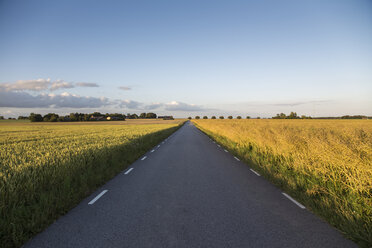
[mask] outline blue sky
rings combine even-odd
[[[200,115],[234,115],[270,117],[280,112],[296,111],[300,114],[316,116],[335,116],[347,114],[359,114],[372,115],[372,2],[367,0],[301,1],[63,1],[10,1],[0,1],[0,115],[15,116],[32,112],[54,112],[59,113],[100,111],[105,112],[137,113],[149,111],[181,117]]]

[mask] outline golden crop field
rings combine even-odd
[[[340,230],[347,236],[362,245],[372,244],[372,120],[260,120],[192,120],[198,127],[252,166],[273,182],[281,187]]]
[[[176,130],[185,121],[181,120],[171,121],[131,121],[122,122],[70,123],[54,123],[0,122],[0,239],[1,247],[9,247],[20,246],[29,238],[52,222],[60,215],[64,213],[95,189],[122,170],[144,153]]]

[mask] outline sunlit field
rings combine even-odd
[[[23,121],[0,121],[0,241],[1,247],[7,247],[20,246],[28,239],[51,223],[60,215],[66,212],[96,188],[121,171],[147,151],[176,130],[185,121],[181,120],[170,121],[156,120],[131,120],[122,122],[37,123],[30,123]]]
[[[184,119],[165,120],[159,119],[127,119],[124,121],[94,121],[72,122],[31,122],[28,120],[0,120],[0,127],[11,124],[12,125],[23,125],[27,123],[30,125],[126,125],[137,124],[135,125],[144,124],[177,124],[186,120]]]
[[[358,243],[364,245],[372,243],[372,120],[192,120],[198,127],[248,163],[265,176],[291,194],[301,202]]]

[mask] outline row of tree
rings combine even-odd
[[[53,113],[49,113],[43,116],[41,114],[31,113],[29,117],[27,118],[32,122],[65,122],[86,121],[102,121],[121,120],[125,120],[125,115],[117,113],[112,114],[106,113],[107,114],[102,114],[99,112],[95,112],[90,114],[82,113],[71,113],[68,115],[63,116],[59,116],[58,114]]]
[[[291,112],[288,116],[283,113],[278,114],[274,117],[271,118],[274,119],[313,119],[311,116],[300,115],[302,116],[300,117],[298,116],[296,112]],[[314,117],[314,119],[366,119],[370,118],[372,118],[364,115],[355,115],[349,116],[351,115],[344,115],[346,116],[336,117]]]
[[[292,112],[288,115],[287,115],[283,113],[278,114],[275,116],[271,118],[273,119],[312,119],[312,117],[303,115],[301,117],[296,114],[298,113],[294,112]],[[195,116],[195,119],[201,119],[201,117],[199,116]],[[222,116],[219,116],[219,119],[223,119],[226,117]],[[230,119],[233,119],[233,116],[229,116],[226,118]],[[237,116],[236,119],[242,119],[242,117],[241,116]],[[208,119],[208,116],[203,116],[203,119]],[[217,119],[216,116],[212,116],[211,119]],[[251,119],[251,117],[250,116],[246,116],[246,119]],[[188,119],[192,119],[192,117],[188,117]],[[260,117],[255,118],[258,119],[260,119]]]
[[[300,117],[296,112],[292,112],[288,115],[287,115],[283,113],[278,114],[275,116],[271,118],[273,119],[313,119],[311,116],[301,115]],[[344,115],[346,116],[336,117],[316,117],[315,119],[368,119],[369,117],[362,115],[354,115],[352,116],[348,115]],[[195,116],[195,119],[201,119],[201,117],[199,116]],[[208,119],[208,116],[203,116],[202,119]],[[233,116],[229,116],[226,118],[230,119],[233,119]],[[241,116],[237,116],[236,119],[242,119],[242,117]],[[212,116],[211,119],[217,119],[216,116]],[[224,119],[224,116],[219,116],[219,119]],[[248,116],[247,115],[246,119],[250,119],[252,117]],[[192,117],[188,117],[188,119],[192,119]],[[260,119],[260,117],[257,117],[257,119]]]
[[[0,120],[6,120],[6,119],[4,116],[0,116]],[[16,120],[16,118],[8,117],[7,119],[10,120]]]
[[[341,119],[368,119],[368,117],[363,115],[354,115],[352,116],[348,115],[344,115],[346,116],[342,116]]]
[[[219,119],[224,119],[225,117],[223,116],[219,116]],[[233,116],[229,116],[226,118],[230,119],[233,119]],[[242,119],[242,117],[241,116],[237,116],[236,119]],[[195,116],[195,119],[200,119],[200,116]],[[203,119],[208,119],[208,116],[203,116]],[[216,116],[212,116],[211,119],[217,119]],[[251,119],[251,117],[250,116],[246,116],[246,119]],[[192,119],[192,117],[188,117],[188,119]],[[260,117],[257,117],[257,119],[260,119]]]
[[[294,112],[292,112],[288,115],[287,115],[283,113],[278,114],[275,116],[271,118],[274,119],[312,119],[312,117],[310,116],[301,115],[301,117],[296,114],[298,113]]]
[[[90,114],[78,113],[72,113],[68,115],[64,116],[60,116],[54,113],[49,113],[43,116],[39,114],[31,113],[30,116],[19,116],[17,120],[25,120],[29,119],[33,122],[40,122],[44,121],[49,122],[54,122],[61,121],[59,122],[80,121],[93,121],[114,120],[137,119],[154,119],[158,116],[154,113],[141,113],[140,115],[127,113],[127,115],[115,113],[113,114],[102,114],[99,112],[95,112]],[[296,112],[292,112],[288,115],[281,113],[271,118],[274,119],[312,119],[312,117],[303,115],[298,116]],[[346,115],[339,117],[315,117],[315,119],[367,119],[372,117],[368,117],[363,115]],[[0,120],[5,120],[4,116],[0,116]],[[201,119],[201,116],[195,116],[195,119]],[[208,119],[208,116],[203,116],[202,119]],[[217,119],[217,116],[212,116],[211,119]],[[224,116],[219,116],[218,119],[224,119]],[[233,119],[233,116],[228,116],[227,119]],[[237,116],[236,119],[242,119],[242,116]],[[251,116],[246,116],[246,119],[251,119]],[[11,120],[15,120],[17,118],[9,118],[7,118]],[[188,117],[188,119],[192,119],[192,117]],[[260,117],[255,118],[260,120]]]
[[[153,119],[157,118],[157,115],[155,113],[151,113],[151,112],[149,113],[142,113],[138,116],[137,114],[132,114],[128,113],[126,117],[129,119]]]
[[[288,115],[287,115],[283,113],[278,114],[275,116],[271,118],[273,119],[312,119],[312,117],[303,115],[301,117],[296,114],[298,113],[294,112],[292,112]],[[199,116],[195,116],[195,119],[201,119],[201,117]],[[225,117],[223,116],[219,116],[219,119],[225,119]],[[226,118],[230,119],[233,119],[233,116],[229,116]],[[236,119],[242,119],[242,117],[241,116],[237,116]],[[208,116],[203,116],[203,119],[208,119]],[[212,116],[211,119],[217,119],[216,116]],[[251,119],[251,117],[250,116],[246,116],[246,119]],[[256,117],[256,119],[261,119],[260,117]],[[188,117],[188,119],[192,119],[192,117]]]
[[[126,118],[131,119],[150,119],[157,118],[157,115],[154,113],[142,113],[138,116],[137,114],[128,114],[126,115],[117,113],[111,114],[110,113],[102,114],[99,112],[95,112],[90,114],[84,113],[71,113],[65,116],[60,116],[54,113],[49,113],[43,116],[40,114],[31,113],[29,117],[20,116],[18,119],[28,119],[32,122],[63,122],[86,121],[122,121],[126,119]]]

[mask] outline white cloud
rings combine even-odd
[[[11,83],[4,83],[0,84],[0,91],[7,91],[7,92],[11,91],[15,92],[26,91],[52,91],[62,89],[68,89],[78,87],[99,87],[99,85],[95,83],[83,82],[74,83],[72,82],[67,82],[63,80],[58,80],[52,81],[48,78],[48,79],[25,80],[19,80],[15,82]]]
[[[100,87],[95,83],[77,82],[79,83],[68,82],[61,80],[52,81],[49,79],[25,80],[20,80],[16,82],[0,84],[0,107],[7,108],[97,108],[105,106],[110,106],[116,108],[122,108],[145,111],[153,110],[162,111],[177,111],[181,112],[200,111],[209,111],[200,105],[189,104],[175,101],[168,103],[163,103],[157,102],[149,104],[132,100],[116,100],[103,97],[100,98],[96,97],[81,96],[65,92],[58,94],[50,93],[53,91],[64,89],[69,89],[77,87]],[[123,86],[119,88],[125,90],[130,90],[130,87]],[[45,91],[42,93],[32,93],[29,91]]]
[[[166,102],[165,107],[164,109],[168,111],[204,111],[208,110],[199,105],[183,103],[181,102],[173,101],[169,103],[167,103]]]
[[[125,107],[129,109],[142,109],[143,105],[144,104],[136,101],[130,100],[122,100],[121,102],[120,100],[119,107]]]
[[[153,103],[151,104],[146,105],[145,104],[144,109],[148,110],[152,110],[157,109],[165,105],[162,103]]]
[[[50,88],[49,89],[49,90],[54,91],[54,90],[63,89],[74,88],[75,86],[74,87],[73,83],[62,81],[64,80],[57,80],[52,83]]]
[[[6,83],[0,84],[0,91],[23,91],[27,90],[32,91],[40,91],[47,90],[51,84],[51,80],[49,78],[47,79],[25,80],[19,80],[13,83]]]
[[[35,96],[30,94],[26,92],[0,92],[0,107],[30,108],[51,108],[49,107],[58,108],[96,108],[112,104],[110,100],[106,98],[101,98],[82,96],[72,94],[65,92],[61,94],[47,94],[43,93]]]
[[[188,112],[192,111],[207,111],[209,110],[199,105],[190,104],[174,101],[173,101],[169,103],[155,103],[147,104],[131,100],[123,100],[119,102],[119,107],[125,107],[129,109],[144,110],[150,110],[161,109],[161,108],[167,111],[184,111]]]
[[[96,83],[83,82],[80,82],[76,83],[76,86],[81,87],[98,87],[100,86]]]

